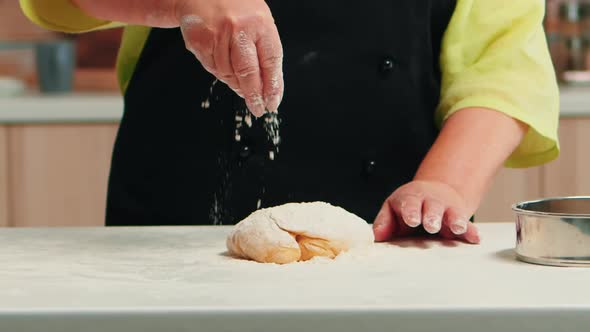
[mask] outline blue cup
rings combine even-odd
[[[40,91],[44,93],[64,93],[72,91],[73,87],[74,72],[76,65],[76,52],[74,42],[67,40],[42,42],[35,45],[35,49],[37,73]]]

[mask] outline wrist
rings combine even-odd
[[[446,184],[455,190],[465,201],[467,207],[473,212],[477,209],[486,191],[490,186],[496,174],[504,162],[518,145],[524,136],[527,127],[514,119],[494,110],[479,108],[467,108],[453,114],[446,122],[432,147],[421,164],[415,176],[415,180],[432,181]]]
[[[168,28],[177,27],[178,23],[175,14],[175,9],[182,0],[104,0],[100,1],[90,0],[69,0],[71,4],[89,16],[100,20],[153,27]]]
[[[171,28],[178,27],[180,23],[177,14],[177,8],[183,3],[187,1],[179,0],[167,0],[163,1],[155,0],[149,0],[149,1],[144,0],[145,5],[149,12],[145,16],[146,25],[153,27],[164,28]],[[149,2],[149,8],[147,4]]]

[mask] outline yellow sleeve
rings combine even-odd
[[[442,79],[441,100],[436,113],[436,123],[440,126],[456,111],[472,107],[488,108],[504,113],[529,125],[529,129],[523,141],[505,163],[507,167],[531,167],[551,161],[559,156],[559,145],[557,133],[559,118],[559,91],[542,24],[545,10],[545,0],[459,0],[443,41],[441,56]]]
[[[100,29],[117,27],[123,25],[119,23],[101,20],[94,18],[86,14],[72,3],[70,0],[19,0],[22,11],[32,22],[46,29],[70,33],[77,33]]]

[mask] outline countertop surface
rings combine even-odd
[[[0,97],[0,124],[35,123],[83,123],[106,122],[119,122],[123,113],[123,100],[121,96],[116,94],[86,93],[74,93],[76,94],[47,95],[31,94],[9,97]],[[560,106],[562,118],[581,117],[590,117],[590,86],[563,86],[561,90]]]
[[[225,237],[230,227],[80,228],[24,229],[0,229],[0,331],[224,331],[305,330],[340,331],[486,331],[560,331],[577,330],[590,324],[590,269],[545,267],[519,262],[514,257],[515,230],[512,223],[479,225],[483,240],[479,246],[456,243],[419,240],[404,240],[351,251],[334,260],[322,259],[282,266],[235,259],[225,254]]]

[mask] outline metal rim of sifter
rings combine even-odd
[[[555,223],[574,220],[581,221],[586,234],[590,226],[590,214],[583,209],[582,212],[564,212],[563,207],[557,208],[560,212],[551,212],[549,207],[544,205],[552,202],[561,203],[572,201],[584,202],[590,208],[590,196],[566,196],[562,197],[551,197],[540,199],[520,202],[512,205],[512,210],[517,214],[517,239],[520,235],[519,229],[520,223],[531,222],[526,218],[530,217],[533,218],[538,217],[537,222],[542,224],[549,223]],[[556,256],[545,253],[530,251],[530,248],[523,247],[521,243],[517,240],[517,245],[515,250],[516,258],[524,262],[538,265],[562,267],[590,267],[590,256],[571,256],[567,255],[561,256]],[[534,235],[523,235],[521,235],[529,238],[527,240],[539,241]],[[546,211],[539,211],[544,208]]]
[[[544,203],[553,201],[584,200],[590,201],[590,196],[569,196],[559,197],[550,197],[546,198],[527,201],[520,202],[512,205],[512,210],[517,213],[524,215],[531,216],[544,216],[548,217],[552,216],[559,217],[569,217],[590,218],[590,213],[573,213],[553,212],[549,212],[537,211],[525,208],[525,206]]]

